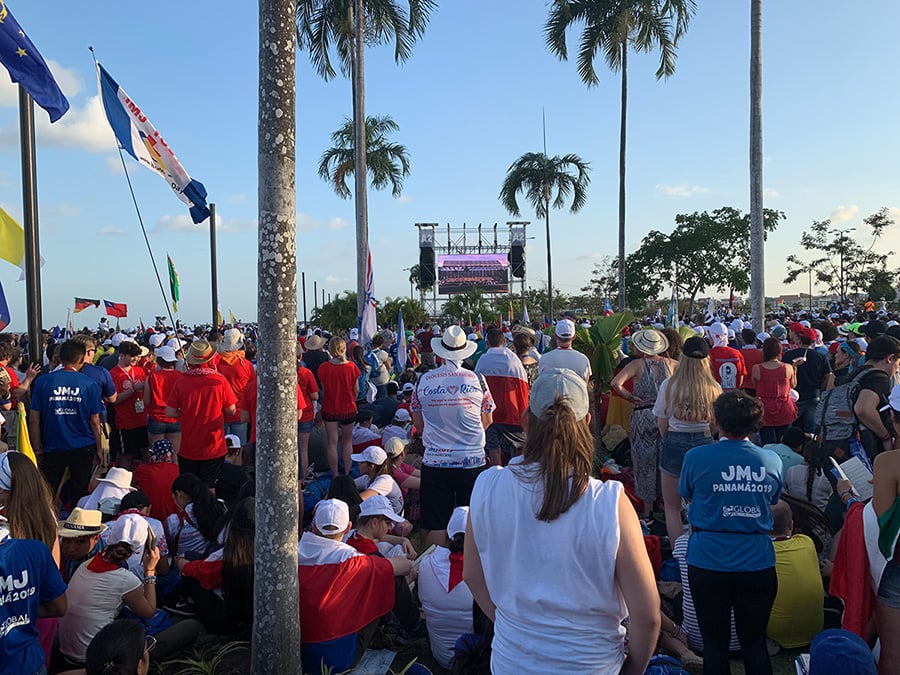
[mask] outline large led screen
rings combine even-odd
[[[465,293],[474,286],[487,293],[509,293],[508,259],[505,253],[500,254],[446,255],[438,255],[438,289],[441,294]]]

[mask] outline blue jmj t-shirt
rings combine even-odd
[[[65,592],[66,587],[47,547],[41,541],[9,539],[0,544],[0,675],[18,675],[35,673],[44,666],[44,653],[38,641],[38,630],[36,624],[40,604],[54,600]]]
[[[774,522],[769,507],[779,501],[783,483],[782,459],[775,453],[757,446],[746,440],[739,441],[723,439],[717,443],[693,448],[686,454],[679,482],[680,495],[691,502],[688,509],[688,520],[694,529],[687,553],[687,564],[709,570],[746,572],[762,570],[775,565],[774,551],[769,534]]]
[[[81,448],[94,445],[95,441],[90,424],[91,415],[101,413],[102,407],[100,389],[99,385],[89,377],[78,372],[67,370],[57,370],[38,378],[34,383],[32,395],[32,408],[41,415],[41,438],[43,450],[47,452],[56,452]]]

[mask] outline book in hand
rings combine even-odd
[[[838,478],[849,480],[852,484],[852,490],[855,496],[863,501],[867,501],[872,498],[873,492],[872,478],[873,474],[863,463],[858,457],[854,456],[840,464],[835,461],[834,458],[830,458],[833,465],[832,473]]]

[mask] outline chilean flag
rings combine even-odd
[[[298,568],[301,632],[303,643],[320,643],[356,633],[377,618],[386,614],[394,607],[394,573],[390,561],[384,558],[362,555],[348,545],[322,537],[312,532],[305,532],[298,543]]]
[[[117,303],[107,300],[103,300],[107,316],[113,316],[119,318],[123,318],[127,317],[127,304],[123,303]]]

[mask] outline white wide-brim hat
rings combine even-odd
[[[441,336],[432,338],[431,342],[432,350],[437,356],[449,361],[461,361],[472,355],[477,349],[477,343],[467,340],[465,331],[459,325],[451,325],[445,330]]]

